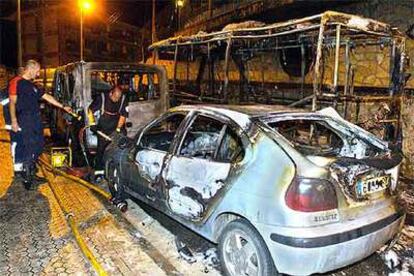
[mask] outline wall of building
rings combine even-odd
[[[66,16],[77,11],[68,10],[71,6],[63,5],[45,5],[32,9],[28,10],[22,13],[22,34],[23,58],[24,60],[32,58],[39,60],[45,67],[54,67],[76,61],[80,60],[80,38],[79,15]],[[138,62],[141,57],[141,49],[140,45],[141,33],[139,28],[119,21],[112,23],[107,22],[101,19],[89,16],[85,16],[84,25],[84,61],[105,61]]]

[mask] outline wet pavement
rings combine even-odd
[[[51,193],[50,189],[44,186],[40,187],[38,191],[26,191],[21,182],[13,182],[6,195],[0,198],[0,238],[0,275],[17,275],[21,274],[32,275],[46,274],[48,275],[61,273],[65,275],[78,273],[83,274],[91,274],[92,272],[88,264],[84,259],[73,238],[68,234],[69,230],[64,221],[53,221],[50,207]],[[53,235],[49,228],[55,229],[60,235]]]

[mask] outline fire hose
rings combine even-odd
[[[74,214],[68,210],[66,206],[65,206],[60,198],[57,193],[54,181],[47,178],[47,180],[53,194],[57,201],[60,208],[64,214],[72,231],[74,237],[81,251],[84,255],[89,261],[95,270],[98,275],[102,276],[106,276],[107,273],[99,262],[94,254],[80,234]],[[41,157],[40,161],[44,166],[53,172],[57,171],[52,167],[45,161]],[[41,165],[41,169],[44,175],[46,176],[45,168]],[[65,175],[66,178],[70,175]]]

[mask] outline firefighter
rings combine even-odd
[[[127,110],[128,102],[125,95],[122,92],[122,88],[119,86],[114,86],[109,93],[103,93],[95,98],[89,107],[88,114],[88,118],[91,131],[96,133],[100,131],[107,135],[112,135],[114,132],[126,135],[125,123],[128,115]],[[105,150],[107,146],[110,142],[99,135],[97,135],[98,140],[96,156],[95,157],[95,179],[98,183],[101,180],[104,173],[104,163],[103,159]],[[100,111],[100,115],[97,125],[95,121],[94,113]]]
[[[36,176],[36,162],[43,150],[44,145],[43,128],[41,120],[40,107],[39,101],[42,99],[51,104],[68,112],[72,111],[70,107],[64,105],[59,102],[52,96],[37,88],[32,81],[39,76],[40,68],[40,64],[34,60],[28,60],[25,64],[23,71],[20,76],[17,76],[11,80],[8,87],[9,97],[9,108],[12,132],[12,136],[15,136],[13,141],[16,141],[14,153],[14,160],[17,164],[21,163],[23,167],[22,177],[24,186],[27,190],[31,190],[34,184],[44,183],[46,179]]]

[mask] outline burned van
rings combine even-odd
[[[86,116],[89,106],[95,98],[109,92],[113,86],[118,85],[122,87],[124,94],[129,102],[128,109],[129,114],[126,125],[129,136],[134,136],[141,126],[168,109],[168,83],[165,70],[162,66],[127,63],[99,62],[76,62],[56,68],[53,83],[53,94],[60,101],[70,106],[80,118],[73,117],[58,110],[51,113],[51,128],[52,134],[70,145],[76,152],[87,149],[88,153],[93,152],[97,144],[97,138],[88,128],[89,122]],[[97,121],[100,116],[99,111],[94,114]]]

